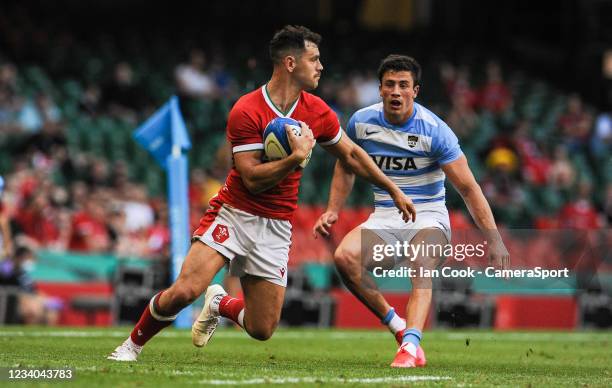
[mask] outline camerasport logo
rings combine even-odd
[[[213,231],[212,234],[214,241],[220,244],[224,242],[230,237],[229,235],[229,231],[228,227],[224,225],[218,224]]]

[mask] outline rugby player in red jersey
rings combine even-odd
[[[320,98],[306,92],[317,87],[323,69],[318,48],[321,36],[302,26],[286,26],[275,34],[269,45],[270,55],[274,65],[272,77],[268,83],[240,98],[230,112],[226,130],[233,152],[234,164],[222,189],[211,199],[209,209],[202,218],[177,280],[168,288],[153,297],[130,335],[108,358],[119,361],[135,361],[145,343],[163,328],[171,324],[180,310],[190,304],[206,290],[204,307],[192,328],[193,343],[197,346],[207,345],[222,315],[240,325],[253,338],[263,340],[270,338],[279,322],[286,287],[288,254],[291,240],[291,218],[297,207],[299,181],[302,173],[299,165],[307,158],[315,144],[319,143],[349,169],[388,192],[405,221],[414,220],[415,210],[411,200],[388,178],[378,168],[366,152],[344,136],[336,115]],[[290,117],[300,122],[302,134],[296,137],[287,127],[287,135],[293,153],[282,160],[263,162],[263,132],[268,123],[276,117]],[[209,286],[214,276],[224,265],[229,265],[230,273],[240,277],[245,299],[230,297],[220,285]]]

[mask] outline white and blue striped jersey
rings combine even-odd
[[[384,117],[382,102],[360,109],[350,118],[346,133],[351,139],[365,150],[379,167],[416,205],[426,203],[445,202],[445,175],[439,166],[457,160],[463,154],[461,150],[456,136],[446,123],[426,108],[415,102],[413,114],[405,124],[399,126],[388,123]],[[375,204],[375,208],[393,207],[394,204],[389,194],[378,186],[373,186]]]

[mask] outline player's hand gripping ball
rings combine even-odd
[[[264,131],[263,137],[265,157],[271,161],[283,159],[292,153],[292,151],[286,134],[285,125],[288,125],[296,136],[301,136],[301,128],[299,122],[293,119],[281,117],[277,117],[269,122]],[[309,161],[311,156],[310,152],[307,157],[300,164],[300,168],[305,168]]]

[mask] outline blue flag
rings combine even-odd
[[[172,96],[169,101],[156,112],[143,124],[133,132],[133,138],[151,154],[167,173],[168,197],[170,215],[172,274],[174,281],[178,276],[184,259],[189,249],[190,238],[189,227],[188,169],[188,162],[186,152],[192,146],[181,114],[176,96]],[[181,311],[175,322],[175,326],[185,328],[191,326],[191,307],[189,306]]]
[[[140,126],[134,132],[133,137],[142,147],[150,153],[162,168],[167,169],[167,158],[172,152],[173,147],[178,147],[178,151],[184,151],[190,149],[191,145],[184,121],[178,105],[178,97],[172,96],[169,101],[165,104]]]

